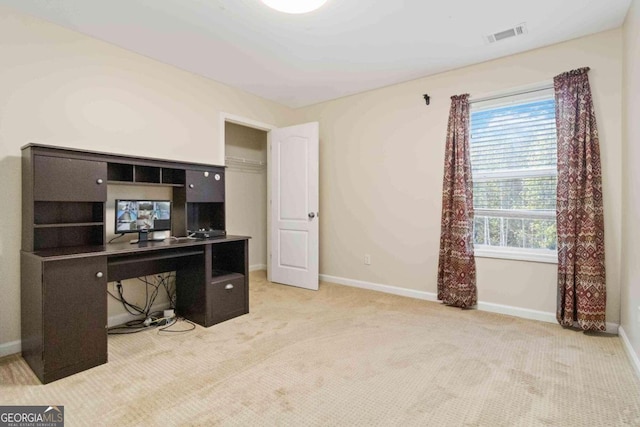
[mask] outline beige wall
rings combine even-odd
[[[555,75],[578,67],[589,66],[601,142],[605,210],[607,286],[609,295],[607,322],[619,323],[619,288],[621,221],[621,77],[622,55],[621,31],[618,29],[509,57],[308,107],[297,111],[299,121],[320,121],[320,185],[321,273],[331,276],[435,293],[439,245],[441,196],[445,136],[451,95],[466,93],[476,97],[542,82],[550,82]],[[556,264],[549,264],[477,258],[479,300],[485,303],[499,304],[551,313],[556,311]],[[367,253],[372,255],[372,265],[365,266],[362,257]],[[422,97],[425,92],[431,96],[431,105],[426,107]]]
[[[0,175],[4,204],[2,212],[3,227],[0,240],[0,350],[15,348],[20,337],[20,311],[19,258],[21,213],[20,146],[32,142],[135,155],[141,155],[179,160],[223,164],[224,144],[219,139],[220,112],[224,112],[275,125],[288,124],[291,113],[290,109],[204,78],[191,74],[68,30],[0,7]],[[110,314],[119,310],[110,306]]]
[[[267,155],[267,132],[227,122],[225,127],[226,155],[265,163],[262,167],[240,167],[232,163],[227,163],[226,176],[226,200],[227,230],[228,234],[251,236],[249,243],[249,264],[252,269],[265,269],[267,264],[267,171],[266,167]]]
[[[640,48],[640,2],[634,0],[628,13],[624,26],[624,35],[623,112],[623,139],[624,143],[622,172],[623,180],[623,201],[622,208],[623,216],[622,221],[624,233],[622,240],[621,307],[621,325],[636,353],[640,357],[640,226],[637,222],[640,218],[640,172],[638,168],[640,161]]]

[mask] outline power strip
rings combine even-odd
[[[176,318],[174,312],[171,308],[170,310],[164,310],[164,316],[159,318],[148,317],[143,321],[144,327],[148,327],[152,325],[166,325],[170,322]]]

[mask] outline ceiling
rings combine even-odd
[[[341,97],[548,45],[618,27],[622,24],[632,0],[386,0],[329,0],[320,10],[302,15],[288,15],[269,9],[257,0],[0,0],[1,4],[160,61],[294,108]],[[489,44],[484,36],[522,24],[526,24],[527,34]]]

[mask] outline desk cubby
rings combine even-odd
[[[33,250],[38,251],[45,249],[102,245],[104,241],[104,224],[100,223],[77,223],[72,224],[64,224],[37,226],[33,230],[35,245]]]
[[[161,181],[163,184],[172,185],[180,187],[184,187],[185,183],[185,170],[181,169],[165,168],[161,168]]]
[[[108,178],[109,183],[128,182],[134,182],[134,165],[130,164],[114,163],[109,163],[107,168]]]
[[[113,184],[160,185],[175,187],[184,187],[185,183],[185,170],[183,169],[155,166],[118,163],[109,163],[107,167],[108,183]]]
[[[192,231],[202,229],[210,230],[208,229],[225,230],[225,212],[223,203],[187,203],[187,229]]]
[[[104,222],[104,204],[101,202],[50,202],[34,201],[34,226],[39,226],[51,224],[95,223],[100,223]]]

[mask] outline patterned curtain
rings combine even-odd
[[[444,172],[441,230],[438,275],[438,299],[449,305],[465,308],[477,305],[476,272],[473,244],[473,203],[472,180],[469,150],[469,95],[465,94],[451,97],[451,106],[447,133]]]
[[[587,74],[590,68],[582,68],[555,76],[554,81],[558,146],[557,226],[558,242],[558,284],[557,321],[564,326],[573,326],[575,320],[583,330],[605,331],[606,294],[604,244],[604,224],[599,141],[590,87]]]

